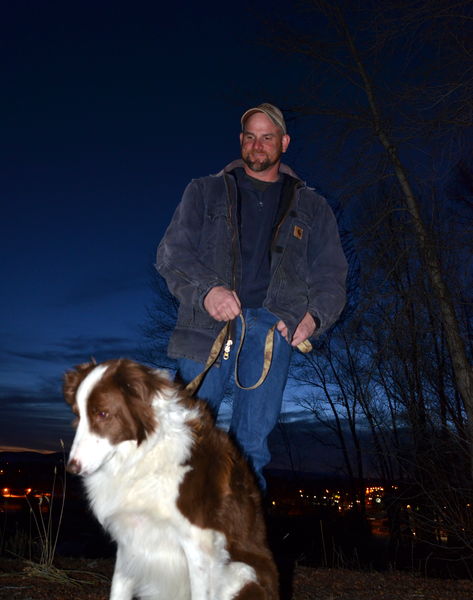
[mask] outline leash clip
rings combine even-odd
[[[223,360],[228,360],[229,358],[230,353],[232,344],[233,344],[233,340],[229,338],[226,342],[224,348],[223,356]]]

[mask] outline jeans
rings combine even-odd
[[[262,473],[264,466],[270,462],[271,457],[268,447],[267,438],[277,423],[281,408],[284,389],[286,384],[292,348],[276,329],[275,329],[273,352],[271,367],[264,382],[254,390],[243,390],[236,385],[233,377],[236,356],[241,334],[241,321],[238,317],[234,322],[236,333],[228,360],[221,360],[220,366],[211,368],[207,373],[197,393],[198,397],[206,400],[217,416],[226,391],[231,390],[233,405],[230,427],[230,433],[252,465],[262,491],[266,490],[266,482]],[[240,385],[248,387],[256,383],[260,377],[263,367],[265,341],[268,330],[279,319],[264,308],[242,310],[246,327],[244,343],[239,356],[237,373]],[[204,370],[204,364],[185,358],[178,360],[179,375],[186,384]]]

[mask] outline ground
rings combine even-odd
[[[456,581],[427,578],[399,572],[366,572],[343,569],[331,569],[295,567],[291,600],[473,600],[473,581],[469,580]],[[51,569],[48,573],[41,573],[35,566],[19,560],[0,560],[0,600],[108,600],[113,561],[109,560],[77,560],[57,559],[58,570]],[[71,578],[68,583],[65,574]]]

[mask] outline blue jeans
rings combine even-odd
[[[264,382],[254,390],[243,390],[235,384],[233,375],[236,355],[241,333],[241,322],[238,317],[234,322],[236,333],[228,360],[222,360],[219,367],[212,367],[206,375],[197,393],[198,397],[207,400],[216,417],[226,391],[230,389],[233,403],[230,432],[251,464],[257,477],[262,490],[266,490],[266,482],[262,473],[264,466],[268,464],[271,458],[268,447],[267,438],[277,423],[281,408],[283,394],[287,379],[292,348],[276,329],[275,333],[271,367]],[[268,330],[278,319],[264,308],[242,310],[246,326],[244,343],[239,356],[237,373],[240,385],[248,387],[256,383],[261,374],[263,367],[265,341]],[[184,382],[188,383],[204,369],[204,364],[184,358],[178,360],[179,374]]]

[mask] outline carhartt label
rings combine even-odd
[[[298,239],[302,239],[303,237],[303,230],[302,228],[298,226],[294,226],[293,235]]]

